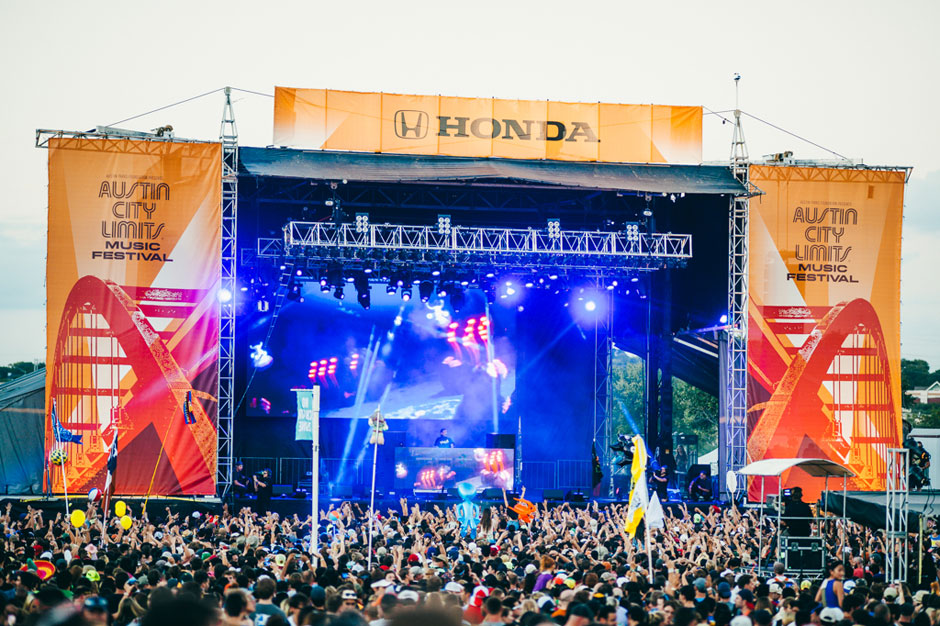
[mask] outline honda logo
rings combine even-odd
[[[397,110],[394,116],[394,125],[395,133],[399,138],[406,139],[422,139],[427,135],[429,124],[429,117],[426,112],[415,110]]]

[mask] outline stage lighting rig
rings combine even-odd
[[[618,437],[617,443],[610,446],[610,450],[620,453],[624,456],[617,462],[618,467],[629,467],[632,463],[635,452],[635,448],[631,439],[624,434],[619,434]]]
[[[551,218],[547,220],[548,238],[552,240],[556,240],[561,238],[561,234],[560,221],[558,218]]]
[[[450,235],[451,231],[451,216],[444,214],[439,214],[437,220],[438,234],[443,235]]]
[[[422,280],[419,284],[419,297],[421,301],[426,303],[430,298],[432,294],[433,287],[433,283],[429,280]]]
[[[369,229],[369,217],[368,213],[357,212],[355,216],[355,229],[357,233],[362,234],[368,233]]]

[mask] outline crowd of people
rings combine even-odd
[[[1,554],[0,595],[5,625],[196,626],[222,625],[455,626],[466,624],[673,626],[888,626],[894,624],[936,626],[940,619],[940,591],[932,559],[940,544],[937,530],[927,537],[923,584],[895,584],[884,579],[884,545],[878,532],[850,523],[824,531],[828,562],[826,576],[798,578],[773,561],[773,516],[764,517],[764,529],[756,510],[675,507],[667,513],[664,529],[650,529],[650,546],[645,545],[645,528],[633,538],[625,532],[626,505],[542,506],[523,520],[503,505],[486,508],[476,528],[462,528],[453,508],[403,502],[375,514],[370,553],[370,512],[349,502],[320,514],[314,551],[309,545],[312,520],[224,508],[220,514],[137,511],[128,529],[113,517],[104,524],[99,506],[89,502],[85,522],[76,528],[63,513],[30,508],[15,513],[8,503],[0,520],[4,535]]]

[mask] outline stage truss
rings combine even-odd
[[[720,461],[719,477],[723,492],[726,488],[724,477],[727,471],[733,471],[737,477],[737,491],[745,491],[747,482],[737,472],[747,464],[747,371],[749,226],[748,216],[749,204],[749,195],[731,196],[729,209],[728,328],[724,345],[726,351],[724,358],[725,400],[724,405],[726,413],[719,422],[720,436]],[[734,134],[732,142],[731,165],[735,178],[749,189],[749,159],[741,121],[741,111],[736,109]]]
[[[234,404],[236,289],[237,255],[238,153],[238,136],[231,99],[231,88],[225,87],[225,102],[220,130],[220,140],[222,144],[221,271],[220,293],[227,293],[230,297],[226,300],[220,299],[219,373],[217,431],[218,445],[216,487],[219,494],[225,495],[231,485],[233,465],[234,415],[236,408]]]

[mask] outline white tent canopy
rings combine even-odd
[[[826,459],[802,458],[777,458],[773,459],[765,459],[751,463],[739,470],[740,475],[772,477],[777,476],[790,469],[797,467],[814,477],[850,477],[855,476],[854,472],[839,463]]]

